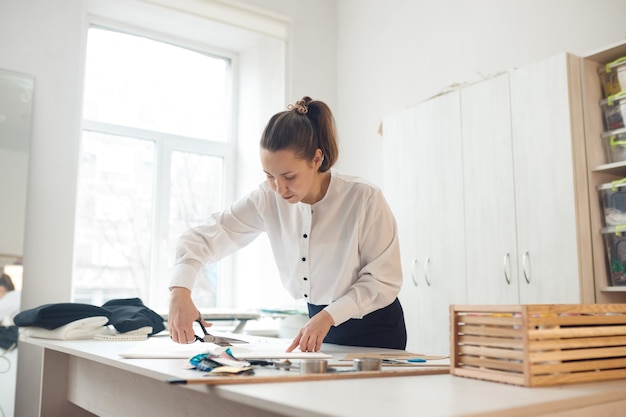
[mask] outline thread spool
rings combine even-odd
[[[380,358],[355,358],[353,361],[354,368],[358,371],[381,371],[382,362]]]
[[[328,368],[327,360],[321,359],[309,359],[305,360],[302,360],[300,364],[300,374],[312,374],[327,373]]]

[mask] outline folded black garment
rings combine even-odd
[[[118,299],[110,300],[101,306],[111,312],[110,322],[118,332],[123,333],[135,330],[143,327],[150,326],[153,328],[151,335],[161,332],[165,329],[163,317],[144,305],[140,298],[130,298],[128,299]]]
[[[0,348],[5,349],[5,350],[10,348],[18,343],[18,339],[19,335],[18,328],[17,326],[0,326]]]
[[[20,312],[13,318],[15,325],[22,327],[28,327],[32,326],[39,327],[49,330],[52,330],[72,322],[89,317],[102,316],[110,318],[112,313],[108,310],[94,305],[78,303],[54,303],[52,304],[47,304],[31,309]]]

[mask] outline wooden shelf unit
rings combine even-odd
[[[598,194],[597,187],[602,184],[626,177],[626,162],[608,164],[601,135],[604,131],[602,111],[599,103],[603,99],[601,82],[598,73],[598,69],[605,64],[626,55],[626,41],[622,41],[609,47],[583,57],[581,63],[584,124],[585,130],[587,162],[588,170],[588,190],[590,198],[590,218],[592,237],[596,303],[626,303],[626,287],[611,286],[610,281],[606,251],[603,237],[600,231],[603,226],[601,201]]]

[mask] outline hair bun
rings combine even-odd
[[[308,108],[307,103],[305,100],[307,98],[299,100],[294,104],[289,104],[287,107],[288,110],[294,111],[300,114],[305,114],[308,112]]]

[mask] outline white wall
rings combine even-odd
[[[338,96],[337,91],[337,0],[316,0],[312,1],[292,0],[242,0],[241,2],[279,13],[292,19],[288,56],[290,60],[288,67],[290,82],[287,91],[288,97],[292,102],[306,95],[313,98],[323,100],[333,109],[337,107]]]
[[[81,73],[81,63],[83,11],[83,0],[48,1],[44,0],[0,0],[0,67],[34,75],[36,87],[33,106],[33,121],[30,154],[24,249],[24,268],[23,307],[27,308],[50,302],[68,301],[70,293],[70,281],[72,266],[72,239],[74,223],[74,204],[78,150],[78,133],[80,117],[79,97]]]
[[[0,246],[0,266],[4,255],[14,255],[21,256],[23,252],[23,248],[25,216],[27,181],[28,159],[28,153],[23,151],[8,150],[0,148]],[[7,258],[7,262],[13,262],[13,260]]]
[[[343,170],[363,176],[381,185],[383,172],[381,164],[382,138],[376,133],[383,115],[395,112],[428,98],[451,84],[476,81],[483,76],[531,63],[564,51],[584,55],[615,43],[626,36],[626,0],[436,0],[338,0],[338,106],[336,110],[342,143],[341,166]]]

